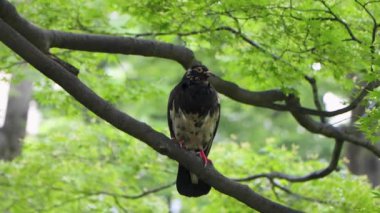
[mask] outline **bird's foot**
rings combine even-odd
[[[184,140],[178,140],[178,141],[180,148],[185,148],[184,144]]]
[[[208,164],[212,164],[212,161],[209,159],[207,157],[203,150],[201,148],[201,151],[199,153],[200,156],[203,161],[204,165],[205,168]]]
[[[177,141],[175,142],[179,142],[178,143],[180,147],[180,148],[184,148],[184,140],[180,139],[172,138],[172,140]]]

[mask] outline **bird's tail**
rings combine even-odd
[[[178,170],[176,184],[177,189],[180,194],[185,196],[192,197],[197,197],[208,194],[211,188],[211,186],[202,181],[203,180],[198,179],[198,183],[194,183],[195,181],[194,182],[195,177],[191,177],[191,175],[189,171],[184,167],[180,165],[179,164]]]

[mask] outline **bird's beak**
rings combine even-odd
[[[206,71],[206,75],[209,77],[216,76],[210,71]]]

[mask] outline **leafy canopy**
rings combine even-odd
[[[353,1],[327,1],[325,6],[321,1],[247,1],[181,1],[133,0],[128,2],[115,0],[103,1],[58,1],[36,0],[32,5],[25,1],[11,1],[25,18],[44,28],[66,31],[132,36],[136,34],[151,33],[143,37],[187,46],[193,50],[198,58],[218,75],[247,89],[258,90],[277,88],[298,93],[304,105],[313,107],[310,87],[303,79],[306,74],[317,79],[321,94],[332,91],[348,99],[360,81],[371,81],[379,78],[377,70],[380,64],[379,52],[371,52],[370,46],[379,46],[379,40],[372,41],[372,19],[362,7]],[[35,97],[45,115],[40,134],[26,138],[22,155],[12,163],[0,162],[0,208],[11,212],[40,211],[52,212],[113,211],[147,212],[152,211],[168,212],[167,200],[181,199],[184,211],[214,212],[216,208],[222,211],[251,212],[247,207],[215,191],[206,197],[195,199],[180,198],[174,187],[137,199],[126,198],[120,195],[134,195],[173,182],[176,175],[176,164],[129,136],[122,134],[94,116],[61,90],[55,88],[53,84],[39,75],[34,77]],[[312,135],[297,125],[288,114],[245,106],[222,97],[222,111],[221,126],[210,156],[218,170],[227,176],[234,178],[275,171],[300,175],[325,167],[328,163],[332,145],[331,140]],[[182,76],[182,68],[174,62],[149,58],[81,52],[54,49],[53,52],[80,69],[80,78],[99,94],[110,102],[168,135],[166,123],[166,100],[170,90]],[[259,179],[248,183],[251,188],[269,198],[307,212],[375,212],[379,210],[378,190],[373,193],[365,178],[350,175],[341,161],[342,169],[323,179],[304,183],[291,184],[285,181],[278,182],[293,192],[305,196],[290,195],[278,189],[274,190],[267,179]],[[357,125],[375,142],[380,111],[374,107]],[[27,69],[16,64],[20,59],[16,57],[6,48],[0,48],[1,67],[16,75],[24,75]],[[366,6],[379,21],[380,4],[374,3]],[[367,100],[376,102],[380,95],[375,90]],[[323,64],[320,71],[312,70],[311,65],[316,62]]]

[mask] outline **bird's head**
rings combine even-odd
[[[186,75],[185,75],[187,79],[193,82],[203,82],[207,81],[208,77],[210,77],[211,73],[206,66],[202,65],[196,65],[187,70]]]

